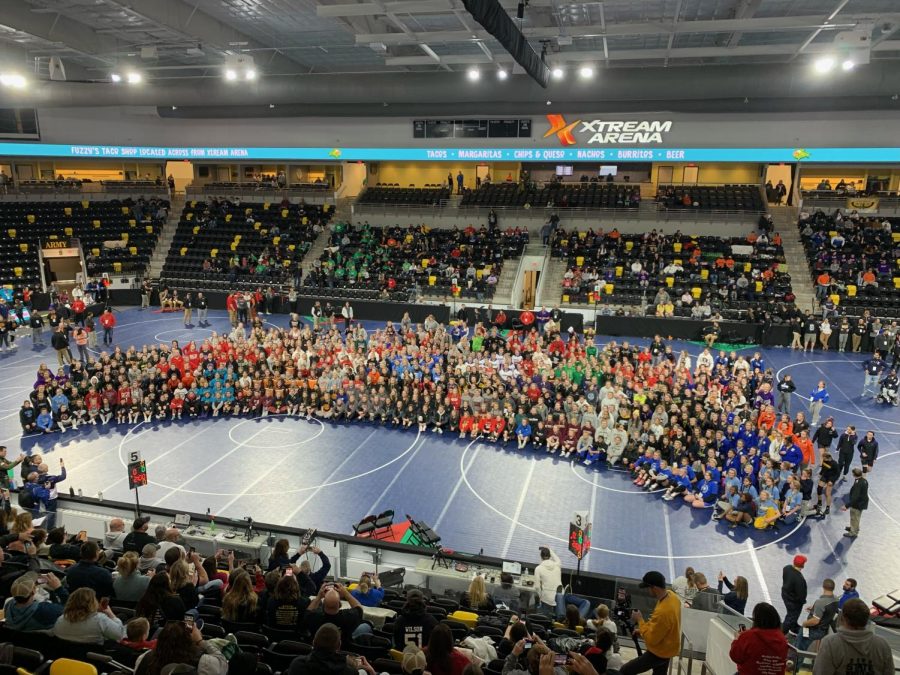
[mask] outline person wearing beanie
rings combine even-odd
[[[752,612],[753,623],[750,629],[737,632],[730,648],[729,656],[736,666],[738,675],[766,675],[770,673],[785,673],[788,651],[788,643],[781,629],[781,621],[776,609],[770,603],[757,603]]]
[[[781,596],[785,605],[786,611],[782,626],[783,634],[798,632],[798,619],[806,602],[807,594],[807,584],[802,572],[807,560],[806,556],[797,554],[790,565],[783,567],[783,582],[781,592]]]

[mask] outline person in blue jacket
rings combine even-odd
[[[384,598],[385,592],[381,587],[380,581],[377,576],[371,577],[367,574],[363,574],[355,589],[349,593],[364,607],[376,607],[380,605]]]
[[[31,571],[20,577],[11,585],[10,596],[4,603],[5,625],[8,629],[25,632],[34,631],[51,631],[57,620],[63,613],[69,592],[52,572],[43,575],[43,579]],[[48,597],[38,594],[39,583],[44,586]]]
[[[839,609],[843,607],[844,603],[848,600],[853,599],[860,598],[860,595],[857,589],[857,580],[853,578],[847,578],[842,586],[843,592],[838,601],[838,605]]]
[[[519,423],[515,428],[515,432],[517,440],[517,446],[519,450],[524,450],[532,435],[532,428],[527,418],[523,416]]]
[[[669,502],[681,494],[690,494],[691,486],[691,479],[686,467],[678,467],[673,470],[668,488],[661,498]]]
[[[38,430],[44,433],[51,433],[54,431],[55,423],[52,415],[46,407],[43,407],[38,415],[36,422]]]
[[[819,419],[823,406],[829,401],[830,397],[824,381],[819,381],[818,385],[810,394],[810,402],[809,409],[811,416],[811,426],[817,426],[819,423]]]
[[[685,501],[695,508],[703,508],[714,505],[717,500],[719,493],[719,484],[710,471],[707,471],[704,475],[704,479],[698,484],[694,493],[685,494]]]
[[[802,452],[798,446],[786,439],[779,452],[782,462],[787,462],[793,467],[798,467],[802,462],[803,457]]]
[[[45,463],[41,463],[38,468],[38,477],[37,481],[47,492],[47,496],[44,504],[48,521],[43,527],[48,530],[55,528],[55,518],[57,510],[58,493],[57,484],[66,480],[67,474],[63,459],[60,459],[60,473],[56,475],[49,474],[49,466]]]

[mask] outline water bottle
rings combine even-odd
[[[77,495],[80,499],[83,495],[83,492],[81,488],[80,487],[77,491]]]

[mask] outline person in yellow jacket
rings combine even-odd
[[[639,610],[633,611],[632,618],[636,626],[635,634],[643,638],[646,647],[643,655],[625,664],[620,671],[621,675],[634,675],[652,670],[653,675],[665,675],[668,669],[670,659],[677,656],[680,651],[681,627],[681,602],[675,593],[667,589],[664,575],[657,571],[650,571],[644,575],[640,587],[648,589],[657,602],[650,618],[646,621]]]

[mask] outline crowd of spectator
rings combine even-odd
[[[366,223],[334,223],[331,228],[329,245],[319,259],[314,261],[304,283],[308,286],[322,288],[375,288],[389,295],[406,292],[413,286],[449,285],[452,294],[489,299],[498,280],[505,259],[521,255],[528,240],[528,232],[517,227],[501,231],[494,220],[494,226],[477,228],[432,229],[422,225],[402,227],[376,227]]]

